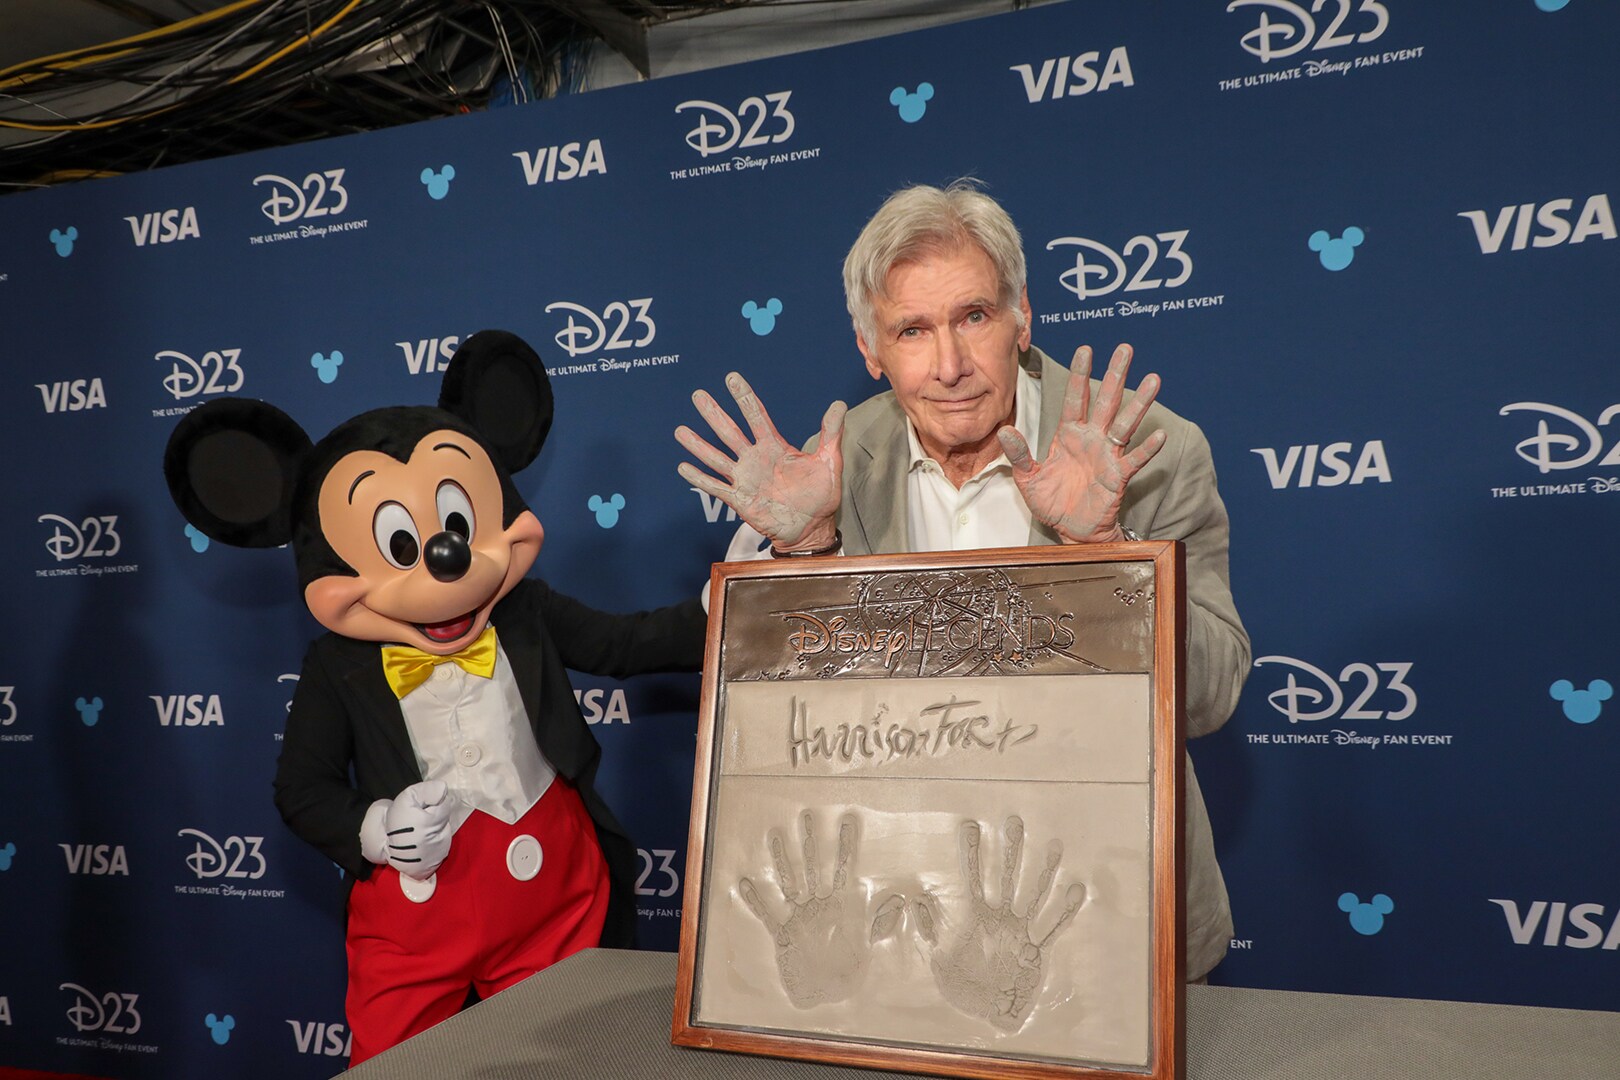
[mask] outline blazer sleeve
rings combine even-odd
[[[1186,704],[1189,739],[1218,731],[1233,713],[1250,667],[1250,643],[1231,595],[1228,561],[1229,519],[1217,488],[1214,464],[1207,440],[1197,425],[1183,419],[1174,432],[1177,437],[1160,455],[1175,453],[1149,520],[1131,526],[1152,539],[1180,539],[1185,546],[1187,613],[1187,673]]]
[[[327,666],[321,659],[318,641],[307,653],[290,708],[274,783],[276,805],[283,819],[296,835],[314,846],[356,879],[368,878],[372,865],[362,854],[359,832],[371,799],[351,785],[350,764],[355,752],[352,723]]]
[[[531,579],[536,587],[536,602],[541,616],[564,664],[575,670],[613,678],[657,672],[696,671],[702,667],[708,618],[698,597],[671,606],[628,614],[603,613],[551,588],[542,581]]]

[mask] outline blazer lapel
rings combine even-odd
[[[1034,379],[1041,385],[1041,413],[1036,445],[1030,449],[1037,460],[1044,458],[1060,420],[1069,371],[1032,345],[1020,362]],[[1053,545],[1060,543],[1060,538],[1052,528],[1032,516],[1028,542],[1030,546]]]
[[[409,775],[417,774],[419,770],[415,752],[398,702],[383,673],[380,648],[376,643],[346,640],[341,653],[348,669],[344,676],[367,722],[382,731]]]
[[[901,553],[908,549],[906,490],[905,481],[910,462],[902,412],[895,406],[892,417],[885,417],[863,434],[857,446],[861,468],[856,469],[850,483],[851,512],[861,535],[844,537],[847,554]]]

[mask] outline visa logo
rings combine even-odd
[[[1620,950],[1620,908],[1616,909],[1606,933],[1600,920],[1605,919],[1605,908],[1602,904],[1588,903],[1569,905],[1562,901],[1534,900],[1522,913],[1514,900],[1490,899],[1503,910],[1510,934],[1515,944],[1528,945],[1533,943],[1538,930],[1542,930],[1541,941],[1542,946],[1558,946],[1580,949]]]
[[[414,375],[445,370],[460,343],[459,335],[439,338],[421,339],[415,342],[403,341],[395,343],[402,351],[409,373]]]
[[[224,725],[219,695],[186,695],[150,696],[156,707],[161,726],[170,727],[187,726]]]
[[[582,158],[580,142],[570,142],[557,146],[543,147],[533,152],[519,151],[512,155],[520,160],[527,185],[532,186],[543,180],[548,183],[586,176],[593,172],[605,174],[607,170],[602,145],[600,139],[591,139],[585,146]]]
[[[1608,195],[1600,193],[1588,198],[1573,226],[1564,216],[1573,210],[1574,200],[1567,198],[1556,199],[1539,206],[1533,203],[1502,207],[1491,221],[1484,210],[1460,211],[1457,216],[1467,218],[1472,225],[1482,254],[1497,254],[1512,229],[1511,250],[1520,251],[1529,246],[1540,248],[1579,243],[1594,235],[1609,240],[1617,239],[1617,231]],[[1532,224],[1543,230],[1532,237]]]
[[[1369,440],[1363,447],[1353,467],[1346,458],[1355,449],[1350,442],[1336,442],[1323,447],[1316,444],[1288,447],[1281,460],[1274,448],[1259,448],[1250,450],[1263,458],[1271,486],[1275,489],[1285,488],[1297,477],[1297,487],[1331,487],[1345,484],[1358,485],[1370,479],[1389,484],[1392,480],[1386,454],[1381,440]]]
[[[134,241],[137,246],[145,246],[151,243],[169,243],[190,238],[200,238],[200,232],[195,207],[150,212],[143,215],[124,217],[130,226]]]
[[[105,408],[107,404],[104,387],[101,378],[58,381],[53,383],[35,384],[41,393],[46,413],[55,413],[65,411],[79,411],[91,408]]]
[[[321,1022],[304,1022],[288,1020],[293,1029],[297,1053],[337,1057],[347,1057],[352,1053],[352,1034],[341,1024]]]
[[[67,844],[58,844],[63,850],[69,872],[73,874],[87,874],[100,876],[115,875],[129,876],[126,851],[122,845],[111,845]]]

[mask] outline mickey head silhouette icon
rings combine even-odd
[[[741,314],[749,321],[752,331],[759,336],[769,335],[774,329],[777,316],[784,310],[782,302],[778,298],[772,297],[762,306],[757,304],[752,300],[745,302],[741,309]]]
[[[1561,679],[1554,682],[1549,688],[1550,697],[1563,703],[1563,712],[1567,719],[1578,724],[1588,724],[1594,722],[1601,713],[1602,703],[1613,697],[1613,687],[1608,681],[1601,679],[1591,680],[1585,690],[1576,690],[1572,682]]]
[[[65,258],[72,254],[74,244],[79,235],[76,227],[71,226],[64,230],[53,229],[49,235],[49,240],[55,247],[58,255]]]
[[[426,186],[427,192],[431,198],[437,201],[445,198],[449,191],[450,182],[456,177],[456,171],[452,165],[446,164],[437,174],[430,168],[425,168],[421,171],[419,179]]]
[[[618,523],[619,513],[626,505],[625,497],[621,494],[615,492],[609,499],[604,501],[599,495],[592,495],[587,503],[588,509],[595,513],[598,525],[605,529],[611,529]]]
[[[1349,915],[1350,925],[1360,934],[1370,936],[1379,933],[1383,927],[1385,917],[1394,910],[1393,899],[1382,893],[1376,894],[1366,903],[1361,902],[1354,892],[1345,892],[1338,899],[1338,908]]]
[[[334,382],[338,374],[338,369],[344,362],[342,351],[334,350],[329,356],[318,353],[313,354],[310,362],[321,382],[328,385]]]
[[[1345,229],[1338,239],[1331,238],[1327,230],[1317,230],[1308,238],[1308,246],[1313,251],[1318,252],[1321,264],[1330,271],[1340,271],[1349,266],[1354,258],[1354,249],[1362,244],[1365,238],[1363,230],[1354,226]]]
[[[231,1033],[235,1026],[235,1021],[233,1015],[227,1014],[222,1018],[217,1018],[215,1014],[209,1013],[205,1018],[204,1023],[210,1030],[213,1041],[218,1045],[224,1046],[228,1041]]]
[[[927,104],[934,96],[934,89],[929,82],[921,82],[913,93],[902,86],[893,88],[889,98],[890,104],[896,107],[900,118],[907,123],[914,123],[920,120],[926,112]]]

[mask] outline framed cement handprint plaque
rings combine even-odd
[[[673,1034],[675,1044],[950,1076],[1180,1078],[1182,1071],[1181,863],[1183,606],[1181,545],[1155,542],[722,564],[714,568]]]

